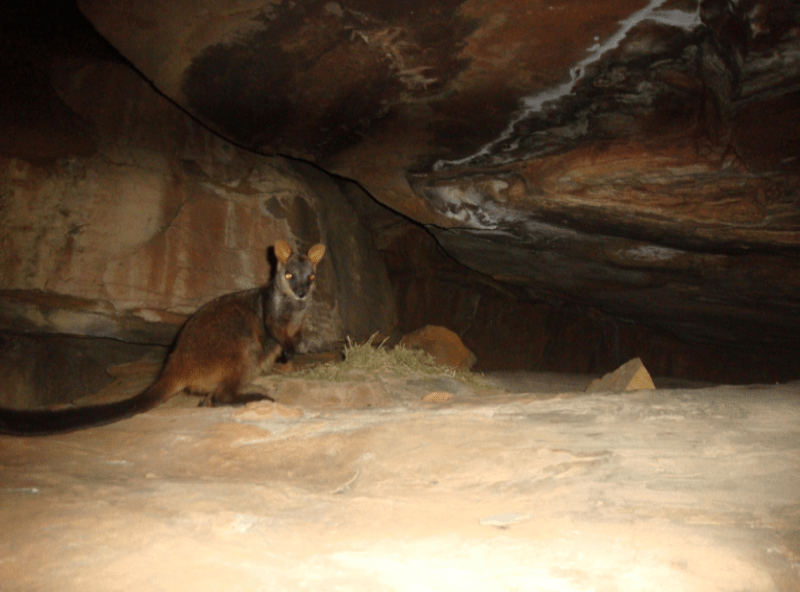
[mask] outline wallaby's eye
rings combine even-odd
[[[309,276],[309,280],[313,282],[315,279],[315,274],[314,276],[313,274]]]
[[[285,275],[285,279],[289,280],[293,278],[292,273],[288,272],[286,272]]]

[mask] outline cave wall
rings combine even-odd
[[[6,30],[6,50],[0,56],[0,74],[6,82],[0,97],[0,123],[7,132],[0,137],[0,327],[4,332],[2,372],[14,373],[21,366],[13,360],[32,360],[14,384],[26,384],[47,364],[65,369],[78,387],[105,362],[84,363],[85,350],[57,342],[68,357],[55,356],[56,344],[42,345],[46,335],[71,335],[123,342],[168,345],[186,316],[214,296],[263,283],[269,272],[264,251],[279,237],[305,248],[320,240],[330,247],[320,269],[320,287],[306,345],[310,350],[332,347],[347,335],[359,341],[374,332],[408,332],[427,324],[445,325],[457,332],[478,357],[478,370],[501,369],[603,373],[638,355],[654,375],[738,383],[788,380],[800,377],[800,358],[795,350],[758,345],[746,352],[746,336],[739,347],[685,341],[668,332],[598,310],[588,299],[572,302],[549,295],[550,280],[532,290],[507,273],[525,263],[499,238],[482,245],[487,235],[459,226],[423,228],[377,204],[361,186],[303,161],[259,155],[214,134],[154,88],[91,29],[50,36],[45,27],[19,39]],[[774,294],[774,266],[762,265],[757,255],[745,254],[717,272],[728,293],[756,293],[771,301],[792,300],[797,277],[786,277],[783,291]],[[461,179],[410,177],[440,195],[499,195],[508,201],[516,197],[513,174],[499,184],[481,173]],[[666,285],[700,274],[697,266],[670,267]],[[602,232],[587,222],[586,231],[596,230],[591,251],[617,253]],[[744,260],[750,260],[748,286],[730,289]],[[570,275],[571,267],[543,262],[540,274]],[[68,401],[72,387],[49,378],[43,381]],[[794,250],[779,252],[784,269],[797,267]],[[554,179],[576,174],[577,167],[564,165],[549,172]],[[641,255],[633,267],[616,263],[626,274],[646,273]],[[705,206],[735,217],[737,208],[709,202]],[[625,253],[662,255],[655,247],[638,246]],[[700,258],[705,271],[723,257],[718,253]],[[608,170],[605,161],[594,152],[592,170]],[[796,334],[782,333],[784,345],[798,342]],[[389,164],[394,151],[371,155]],[[787,306],[775,322],[794,318]],[[745,142],[754,157],[768,152]],[[795,235],[788,232],[777,237],[794,245]],[[786,201],[787,216],[795,214],[795,204]],[[26,397],[15,386],[13,400]],[[51,33],[59,14],[50,14]],[[679,327],[680,315],[672,315],[671,324]],[[704,294],[691,293],[691,299],[701,302]],[[378,166],[363,158],[362,166]]]
[[[357,182],[380,201],[432,230],[443,248],[466,267],[513,286],[524,286],[531,300],[561,301],[566,307],[579,306],[700,343],[800,352],[800,235],[798,231],[800,139],[800,5],[794,0],[562,0],[556,3],[513,0],[409,0],[395,4],[376,0],[230,2],[226,0],[189,0],[166,7],[159,0],[77,0],[81,11],[157,88],[219,133],[257,151],[295,155]]]
[[[361,226],[353,204],[368,197],[312,166],[278,157],[265,157],[238,147],[212,133],[156,91],[137,72],[107,49],[102,51],[60,38],[38,46],[19,45],[0,59],[0,76],[4,81],[0,125],[13,132],[0,140],[0,331],[4,332],[2,369],[18,375],[9,377],[0,399],[8,402],[26,398],[18,386],[50,365],[60,367],[79,388],[85,381],[83,345],[52,354],[65,340],[46,342],[48,335],[98,338],[96,348],[108,349],[109,339],[136,344],[169,345],[188,315],[215,296],[264,284],[271,274],[266,250],[280,238],[303,250],[320,241],[329,248],[318,269],[318,287],[300,351],[334,348],[348,336],[361,341],[377,330],[388,334],[397,322],[386,269],[369,233]],[[43,402],[42,388],[63,401],[74,389],[51,379],[31,388],[31,402]],[[16,355],[31,361],[23,368],[12,362]]]
[[[24,408],[70,403],[85,396],[91,395],[113,384],[118,376],[126,372],[132,360],[140,360],[144,363],[155,364],[166,357],[168,347],[136,344],[112,339],[103,339],[47,334],[25,334],[0,332],[0,374],[2,381],[0,392],[0,403],[3,407]]]
[[[441,324],[456,332],[479,359],[474,371],[499,370],[603,374],[611,371],[630,359],[640,357],[651,374],[656,377],[731,384],[766,383],[795,380],[800,376],[800,357],[793,351],[777,348],[753,348],[687,341],[669,333],[611,316],[596,309],[552,300],[533,299],[521,288],[498,282],[463,266],[444,251],[430,232],[409,224],[392,234],[387,232],[382,248],[397,301],[400,331],[406,333],[428,324]]]
[[[212,297],[264,283],[270,277],[266,249],[280,237],[303,249],[319,241],[327,244],[332,255],[322,261],[315,313],[308,332],[308,347],[317,348],[333,344],[349,334],[360,339],[374,330],[390,328],[394,320],[383,304],[391,297],[379,257],[336,182],[319,181],[322,173],[279,158],[265,158],[235,147],[201,127],[156,92],[127,66],[111,62],[64,63],[52,78],[66,110],[82,121],[94,149],[86,155],[74,154],[67,145],[62,153],[40,158],[14,155],[9,148],[0,157],[0,193],[2,218],[0,268],[3,300],[0,306],[0,326],[10,329],[64,333],[149,342],[169,342],[185,317]],[[360,276],[362,284],[337,279]],[[384,316],[370,314],[375,309],[383,311]]]

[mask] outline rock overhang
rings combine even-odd
[[[798,310],[798,153],[800,149],[800,8],[785,0],[712,1],[536,2],[514,0],[381,3],[370,0],[295,3],[181,4],[164,11],[147,2],[80,0],[79,5],[96,25],[155,85],[217,131],[254,150],[298,156],[363,184],[378,200],[428,226],[449,253],[475,270],[524,286],[531,297],[561,299],[595,307],[626,319],[659,325],[689,338],[797,347]]]

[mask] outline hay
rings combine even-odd
[[[355,344],[348,338],[344,350],[344,361],[334,364],[327,364],[292,372],[290,376],[312,380],[323,380],[339,382],[357,380],[380,375],[399,377],[444,376],[461,379],[473,383],[477,378],[468,371],[459,371],[451,367],[437,364],[427,352],[398,345],[391,349],[384,347],[385,341],[377,345],[373,345],[374,333],[364,344]]]

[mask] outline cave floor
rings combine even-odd
[[[482,384],[468,384],[451,377],[369,377],[340,384],[277,376],[262,385],[278,400],[236,409],[187,408],[190,398],[112,425],[43,438],[0,437],[0,585],[3,591],[373,591],[800,591],[800,385],[663,389],[615,394],[583,394],[588,378],[498,373]],[[421,401],[431,391],[439,401]]]

